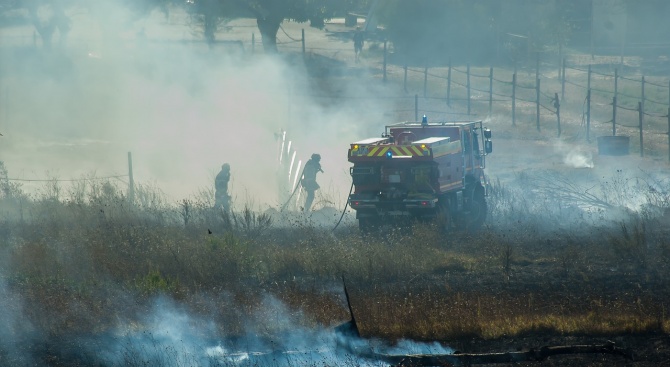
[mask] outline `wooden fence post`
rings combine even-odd
[[[643,103],[640,101],[638,104],[639,125],[639,129],[640,149],[640,156],[644,158],[643,137],[643,115],[644,117]]]
[[[418,94],[415,94],[415,121],[419,121],[418,118]]]
[[[613,104],[612,102],[613,107],[612,120],[612,135],[615,136],[616,136],[616,125],[617,105],[617,99],[616,94],[613,98]]]
[[[302,51],[303,57],[305,54],[305,34],[304,27],[301,32],[302,37],[301,41],[302,45]]]
[[[466,75],[467,77],[467,81],[466,86],[467,84],[467,114],[470,115],[471,113],[471,94],[470,75],[470,65],[468,62],[467,67],[467,71]]]
[[[590,64],[588,65],[587,82],[587,90],[591,91],[591,85],[592,65]]]
[[[450,106],[450,97],[451,83],[452,67],[451,58],[449,61],[448,67],[447,86],[447,105]]]
[[[386,83],[387,81],[387,40],[384,40],[383,59],[383,82]]]
[[[537,127],[537,131],[540,131],[540,77],[535,80],[535,126]]]
[[[554,100],[554,107],[556,108],[557,122],[557,136],[560,137],[562,132],[561,129],[560,109],[560,103],[558,95],[558,93],[555,93]]]
[[[255,34],[253,33],[252,32],[251,48],[252,54],[255,53]]]
[[[128,168],[129,180],[128,199],[131,206],[133,206],[135,202],[134,178],[133,174],[132,157],[132,153],[128,151]]]
[[[489,78],[489,116],[491,116],[492,112],[493,92],[493,66],[490,67]]]
[[[669,161],[670,159],[670,108],[668,108],[667,112],[668,112],[667,116],[668,124],[668,133],[669,141],[668,139],[669,149]]]
[[[512,73],[512,126],[516,126],[516,73],[515,71],[513,75]]]
[[[424,71],[424,88],[423,95],[425,99],[427,96],[427,88],[428,72],[428,68],[429,67],[425,66]]]
[[[586,124],[586,141],[590,143],[590,129],[591,111],[590,113],[591,107],[591,89],[588,89],[587,94],[587,104],[586,108],[587,110],[586,115],[587,113]]]

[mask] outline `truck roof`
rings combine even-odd
[[[466,121],[454,121],[432,122],[427,123],[417,122],[409,122],[411,121],[397,123],[388,125],[386,125],[387,128],[408,127],[420,127],[443,126],[453,126],[458,127],[471,125],[483,122],[480,120],[468,120]]]
[[[353,143],[353,144],[366,145],[370,145],[374,144],[387,140],[387,138],[381,137],[382,138],[376,137],[374,138],[370,138],[358,141]]]
[[[426,138],[412,142],[412,144],[433,144],[439,142],[445,141],[446,140],[447,142],[450,141],[450,137],[428,137],[430,138]]]

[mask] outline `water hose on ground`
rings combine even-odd
[[[345,206],[343,210],[340,218],[335,226],[332,231],[335,231],[337,227],[338,227],[342,220],[347,208],[349,200],[348,199],[351,194],[352,191],[354,186],[354,183],[352,182],[349,193],[347,196],[347,200],[345,204]]]

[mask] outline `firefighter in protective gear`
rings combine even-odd
[[[305,165],[301,181],[301,186],[307,193],[306,200],[305,198],[304,212],[310,211],[311,206],[314,199],[315,191],[320,188],[316,181],[316,176],[318,172],[324,172],[321,168],[320,162],[321,156],[315,153],[316,154],[312,154],[311,158]]]
[[[228,212],[230,208],[230,196],[228,193],[228,185],[230,178],[230,165],[226,163],[222,165],[221,171],[217,175],[215,179],[215,208],[221,208],[225,211]]]

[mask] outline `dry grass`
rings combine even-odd
[[[246,208],[227,214],[212,209],[206,202],[192,198],[171,206],[160,200],[160,195],[145,189],[132,206],[119,188],[108,182],[98,183],[91,178],[91,184],[64,189],[52,186],[36,197],[27,196],[18,186],[3,186],[0,198],[0,249],[3,261],[0,266],[0,283],[33,330],[47,340],[67,340],[71,337],[112,333],[122,324],[134,330],[147,329],[146,318],[157,298],[166,297],[191,314],[211,321],[218,337],[246,336],[252,323],[256,335],[271,340],[296,328],[331,328],[350,318],[343,295],[342,276],[346,279],[361,335],[389,340],[410,339],[452,341],[472,338],[491,339],[538,334],[575,335],[614,335],[627,333],[670,332],[670,321],[666,318],[665,305],[670,297],[667,230],[651,213],[631,214],[612,225],[603,225],[594,217],[575,214],[568,204],[551,208],[525,193],[495,181],[490,190],[491,221],[479,233],[443,233],[430,223],[414,224],[411,229],[392,229],[380,236],[361,236],[356,228],[344,227],[334,232],[297,219],[274,224],[275,217]],[[616,200],[637,187],[627,186],[590,199],[616,206]],[[663,209],[669,201],[662,193],[646,195],[649,206]],[[51,352],[37,352],[46,359]]]

